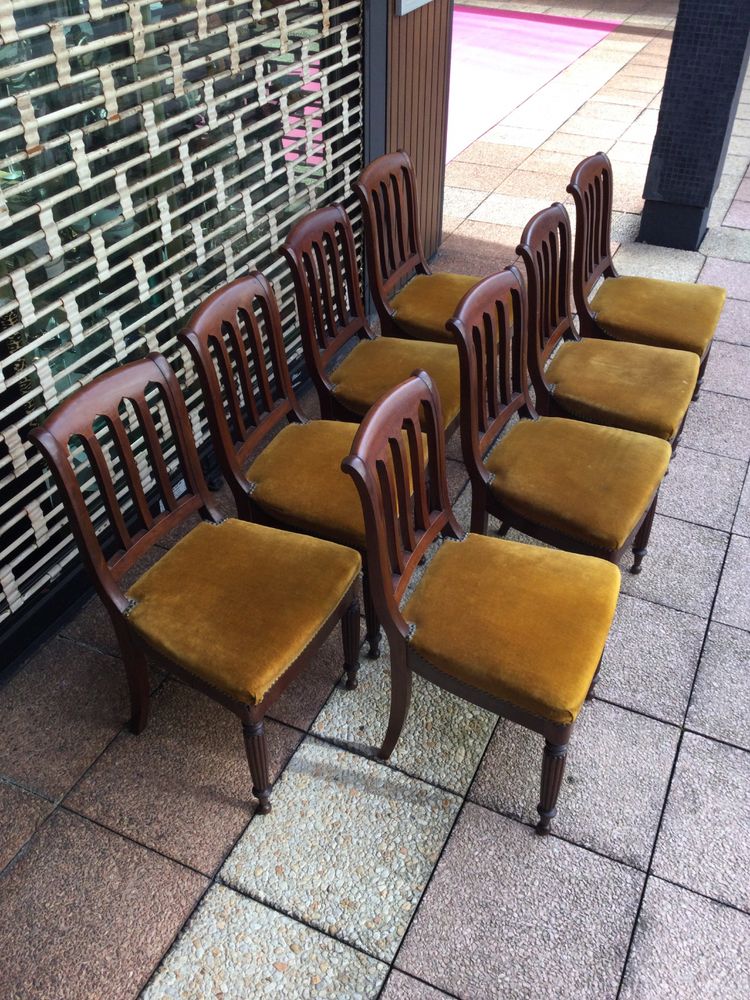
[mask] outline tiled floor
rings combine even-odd
[[[583,154],[603,147],[615,165],[617,262],[622,271],[725,284],[730,290],[703,393],[692,411],[663,493],[650,552],[639,579],[626,575],[595,701],[585,708],[572,745],[554,836],[542,841],[531,833],[541,746],[530,734],[418,682],[409,723],[389,765],[375,762],[368,751],[385,732],[388,658],[362,662],[360,688],[348,693],[338,683],[342,663],[337,636],[278,704],[269,727],[272,768],[280,776],[269,817],[254,817],[238,726],[212,703],[155,673],[152,719],[142,736],[126,731],[127,697],[117,647],[97,603],[90,604],[0,689],[0,996],[28,1000],[75,998],[188,998],[313,997],[418,1000],[546,997],[639,1000],[673,997],[730,1000],[750,995],[750,572],[750,149],[750,90],[743,101],[708,234],[699,253],[682,253],[633,244],[675,7],[673,0],[599,0],[598,4],[475,2],[573,16],[621,17],[624,24],[461,154],[448,168],[444,240],[436,266],[486,274],[513,260],[521,227],[532,213],[563,194],[569,173]],[[454,499],[466,484],[455,441],[448,468]]]

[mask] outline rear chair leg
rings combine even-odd
[[[367,574],[364,574],[362,584],[366,626],[366,638],[369,645],[368,656],[373,659],[379,658],[380,652],[380,648],[381,630],[372,596]]]
[[[144,654],[128,643],[121,645],[126,673],[131,705],[131,717],[129,721],[129,727],[132,733],[139,734],[145,729],[148,720],[150,699],[150,690],[148,666]]]
[[[385,738],[378,755],[381,759],[386,760],[390,757],[401,733],[410,706],[412,686],[412,678],[411,671],[405,666],[398,666],[392,663],[391,672],[391,701],[389,722]]]
[[[355,599],[346,611],[342,619],[342,633],[344,657],[344,666],[346,673],[346,690],[356,689],[358,682],[360,623],[360,609],[359,602]]]
[[[540,818],[536,827],[537,834],[542,835],[549,833],[551,822],[557,812],[556,805],[565,767],[568,747],[567,743],[559,745],[545,739],[545,745],[542,765],[540,802],[537,808]]]
[[[642,561],[647,553],[647,547],[650,536],[656,508],[657,501],[657,497],[655,497],[649,510],[636,535],[633,545],[633,549],[634,561],[630,571],[634,575],[640,574]]]
[[[253,784],[252,792],[259,802],[258,811],[262,814],[268,814],[271,810],[269,773],[264,721],[254,722],[243,722],[243,733],[246,752]]]

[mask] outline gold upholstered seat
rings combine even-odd
[[[504,506],[539,524],[607,551],[616,551],[624,546],[650,504],[669,465],[672,450],[666,442],[651,436],[566,419],[542,418],[518,422],[487,456],[486,467],[493,477],[489,489]]]
[[[616,340],[690,351],[700,359],[704,356],[714,335],[726,296],[725,289],[714,286],[668,281],[636,276],[619,276],[605,279],[599,287],[590,304],[595,321],[607,335]]]
[[[361,559],[355,550],[326,541],[230,518],[219,525],[200,524],[174,546],[128,590],[127,597],[134,602],[128,616],[129,623],[156,650],[186,670],[239,701],[257,705],[274,684],[297,659],[320,630],[321,623],[333,614],[360,571]]]
[[[452,342],[451,336],[446,329],[446,322],[454,313],[463,296],[479,282],[479,278],[460,274],[438,272],[430,274],[417,274],[390,302],[396,324],[407,335],[418,340],[426,340]]]
[[[434,381],[441,399],[445,428],[449,427],[458,415],[460,403],[460,381],[457,349],[453,345],[423,342],[417,343],[405,339],[380,337],[373,340],[360,342],[331,374],[330,378],[335,387],[334,397],[350,410],[362,416],[388,390],[411,375],[417,369],[426,370]]]
[[[409,648],[439,670],[526,711],[566,726],[574,722],[589,690],[614,613],[619,590],[619,571],[604,560],[471,534],[461,542],[445,542],[430,563],[403,611],[405,620],[412,626]],[[586,595],[584,609],[580,601]]]
[[[551,387],[554,400],[561,408],[577,418],[643,433],[670,440],[678,433],[694,391],[699,367],[698,357],[688,352],[587,338],[582,341],[563,343],[545,371],[546,379]]]

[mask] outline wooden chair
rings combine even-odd
[[[402,338],[374,336],[368,325],[363,301],[351,222],[342,206],[334,205],[310,213],[292,228],[281,250],[292,269],[306,362],[317,390],[323,418],[359,421],[382,395],[418,367],[427,370],[434,380],[441,398],[447,437],[457,428],[460,396],[458,359],[455,346],[448,343],[418,343]],[[342,350],[354,347],[336,367],[332,367]]]
[[[407,336],[419,340],[450,342],[445,325],[463,296],[480,279],[472,276],[431,271],[424,254],[420,233],[416,177],[412,160],[405,151],[381,155],[365,167],[352,187],[361,205],[365,231],[365,242],[371,293],[379,316],[383,335],[397,337]]]
[[[660,484],[668,468],[671,450],[666,440],[625,430],[554,417],[539,417],[530,394],[527,358],[526,295],[523,279],[515,266],[481,281],[464,298],[448,325],[457,340],[461,362],[461,436],[464,462],[469,473],[472,491],[471,532],[487,534],[488,513],[502,520],[501,534],[511,527],[560,548],[618,562],[626,548],[633,547],[634,561],[631,572],[639,573],[646,552]],[[515,415],[522,419],[509,425]]]
[[[132,732],[141,733],[147,722],[149,703],[147,657],[234,712],[241,720],[253,787],[262,814],[270,810],[270,782],[263,720],[267,710],[314,655],[338,621],[342,620],[346,671],[356,671],[359,637],[358,577],[361,557],[348,547],[235,519],[223,520],[214,507],[201,470],[184,401],[175,375],[162,355],[153,354],[101,376],[72,395],[30,435],[49,463],[85,564],[113,624],[122,653],[130,691]],[[186,534],[125,592],[122,578],[154,545],[197,513],[205,520]]]
[[[439,399],[427,374],[420,373],[393,389],[371,411],[361,425],[344,468],[357,484],[364,512],[373,597],[389,641],[391,660],[391,706],[388,727],[379,755],[387,760],[396,744],[408,712],[413,671],[457,695],[543,735],[545,739],[537,832],[546,833],[554,816],[572,726],[593,683],[615,609],[619,585],[619,571],[604,560],[472,534],[464,537],[449,504]],[[441,535],[446,539],[402,606],[418,565]],[[430,453],[425,469],[419,428],[422,413]],[[412,503],[404,486],[410,474],[415,484]]]
[[[350,452],[357,425],[349,421],[306,419],[292,385],[285,352],[280,314],[272,288],[264,276],[255,271],[215,291],[197,310],[179,336],[189,349],[202,386],[214,449],[241,518],[301,532],[350,546],[363,554],[366,548],[364,524],[356,488],[341,469],[341,460]],[[370,656],[379,656],[379,627],[370,596],[365,562],[363,589]],[[349,688],[357,684],[354,670],[346,678]]]
[[[611,162],[605,153],[600,152],[585,159],[575,168],[567,190],[573,197],[576,214],[576,231],[573,267],[573,291],[581,335],[690,351],[698,357],[700,366],[695,394],[696,398],[703,379],[714,335],[726,296],[726,290],[720,287],[633,276],[619,276],[611,258],[611,225],[613,182]]]
[[[643,345],[579,337],[572,324],[570,293],[571,236],[568,216],[563,204],[556,203],[534,215],[525,228],[517,250],[525,266],[528,296],[529,368],[537,399],[537,410],[543,415],[567,417],[643,433],[668,440],[675,448],[695,388],[699,364],[697,357],[688,352]]]

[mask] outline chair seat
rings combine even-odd
[[[460,301],[481,279],[477,277],[451,273],[436,272],[430,275],[417,275],[391,300],[390,305],[395,311],[395,323],[414,339],[452,343],[454,338],[446,328],[447,321],[453,316]]]
[[[693,353],[587,338],[581,341],[564,344],[548,366],[546,373],[548,382],[554,384],[554,399],[561,407],[580,419],[639,432],[671,440],[679,430],[692,397],[698,375],[699,361]]]
[[[692,351],[700,359],[704,356],[714,335],[726,296],[725,289],[714,286],[668,281],[636,276],[622,276],[604,280],[590,304],[598,325],[614,339],[654,346]]]
[[[614,565],[603,560],[471,534],[463,542],[445,542],[428,567],[404,609],[404,618],[413,625],[409,648],[438,669],[470,685],[542,718],[565,725],[573,723],[585,698],[598,665],[616,607],[621,575]]]
[[[438,391],[443,409],[444,426],[448,427],[458,415],[460,403],[460,384],[458,351],[454,345],[412,341],[390,337],[379,337],[371,341],[361,341],[329,376],[335,387],[335,397],[354,413],[364,415],[377,400],[389,390],[406,379],[418,369],[423,369],[430,375]]]
[[[648,507],[669,465],[671,449],[667,442],[654,437],[614,428],[557,418],[521,421],[500,441],[487,458],[486,467],[495,476],[490,485],[491,492],[504,506],[537,524],[609,552],[617,551],[624,545]]]
[[[306,424],[287,425],[268,444],[247,470],[246,477],[253,485],[252,499],[277,521],[307,532],[360,549],[365,547],[365,529],[360,501],[354,481],[340,469],[342,461],[350,452],[359,425],[344,421],[316,420]]]
[[[219,525],[200,524],[170,550],[130,588],[127,596],[135,602],[128,617],[135,629],[153,648],[196,676],[243,703],[256,704],[305,650],[339,605],[361,568],[360,554],[341,545],[230,518]]]

